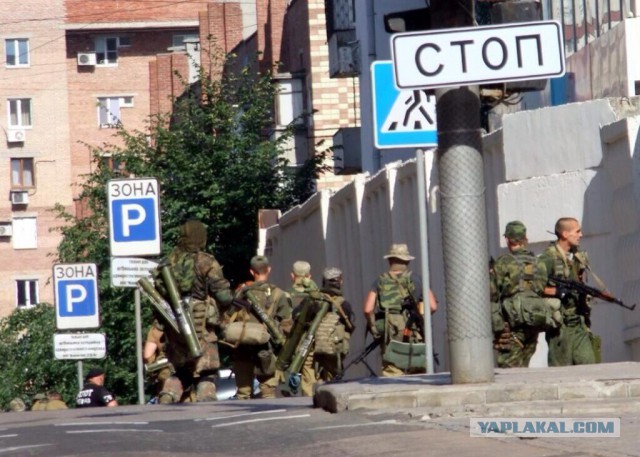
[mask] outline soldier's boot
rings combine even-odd
[[[201,378],[196,387],[196,402],[211,402],[217,400],[215,380],[215,375],[210,375]]]
[[[180,401],[184,391],[181,381],[175,376],[171,376],[164,381],[161,390],[158,397],[158,402],[162,404],[176,403]]]

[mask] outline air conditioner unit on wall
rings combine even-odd
[[[0,237],[5,237],[12,236],[12,224],[10,223],[0,223]]]
[[[7,131],[7,139],[8,143],[13,143],[24,142],[26,134],[25,130],[19,129],[10,129],[8,130]]]
[[[96,55],[95,53],[87,52],[77,53],[77,62],[78,66],[95,66],[96,64]]]
[[[29,199],[28,192],[26,191],[11,191],[11,200],[12,204],[17,205],[25,205],[29,203]]]

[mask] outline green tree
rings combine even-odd
[[[224,266],[225,275],[233,282],[244,281],[250,257],[255,253],[258,238],[257,221],[258,210],[264,208],[286,209],[307,199],[313,191],[313,180],[321,169],[324,153],[312,158],[299,171],[293,171],[282,157],[284,146],[293,133],[293,126],[276,139],[271,138],[273,102],[278,89],[270,74],[260,74],[246,67],[242,71],[226,74],[218,79],[211,79],[201,72],[198,83],[184,86],[184,93],[175,100],[172,116],[157,116],[150,119],[146,131],[129,131],[120,125],[116,133],[118,141],[98,147],[89,146],[96,164],[95,170],[80,184],[80,201],[87,210],[80,218],[59,204],[53,209],[63,223],[58,229],[62,235],[57,260],[64,263],[93,262],[98,266],[102,330],[107,336],[107,359],[96,363],[107,370],[107,387],[117,394],[121,403],[136,402],[135,322],[132,289],[111,288],[106,184],[111,179],[122,177],[156,177],[160,185],[161,216],[164,253],[175,243],[180,225],[189,218],[198,218],[208,226],[209,249]],[[143,306],[144,322],[150,323],[150,310]]]
[[[35,394],[50,391],[58,391],[68,403],[74,398],[77,391],[76,371],[74,362],[54,360],[53,337],[56,328],[54,308],[50,305],[40,304],[35,307],[27,309],[18,309],[11,315],[0,320],[0,371],[4,380],[0,385],[0,406],[5,409],[12,398],[21,397],[29,406]]]

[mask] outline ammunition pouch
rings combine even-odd
[[[224,331],[224,341],[232,346],[243,345],[259,345],[266,344],[270,339],[270,334],[263,324],[255,322],[237,321],[227,325]]]
[[[426,367],[426,345],[423,343],[405,343],[398,341],[390,341],[386,347],[382,358],[384,362],[391,364],[400,369],[406,371],[417,369],[422,369]]]
[[[505,322],[502,312],[501,304],[498,302],[491,302],[491,316],[492,330],[494,334],[500,333],[504,330]]]
[[[255,376],[271,376],[275,374],[276,370],[276,363],[277,359],[274,353],[269,349],[263,349],[257,352],[257,362],[255,372]]]
[[[343,356],[347,354],[349,350],[350,335],[346,330],[344,325],[340,323],[340,317],[337,313],[331,312],[325,315],[320,324],[315,334],[315,340],[314,353],[320,355],[335,355],[339,354]]]

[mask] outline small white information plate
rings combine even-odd
[[[111,285],[114,287],[121,287],[136,288],[138,280],[144,277],[151,277],[151,270],[157,267],[158,263],[142,258],[127,258],[113,257],[111,260]]]
[[[106,339],[104,334],[98,333],[66,333],[64,334],[54,334],[54,355],[56,360],[71,360],[94,359],[103,359],[106,355]]]

